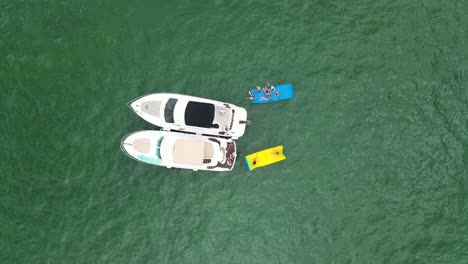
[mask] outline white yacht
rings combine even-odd
[[[173,130],[189,132],[201,135],[211,135],[229,138],[238,139],[244,134],[246,126],[251,123],[247,119],[247,111],[243,108],[230,104],[209,99],[185,95],[170,93],[156,93],[140,97],[135,99],[129,103],[130,108],[138,115],[148,122],[162,128],[164,130]]]
[[[199,170],[222,171],[231,171],[234,166],[236,158],[236,143],[231,139],[219,138],[166,131],[159,131],[148,130],[130,133],[122,139],[121,146],[122,151],[128,156],[141,162],[171,168],[191,169],[195,171]]]

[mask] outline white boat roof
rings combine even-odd
[[[174,145],[173,159],[174,163],[177,163],[190,165],[194,165],[198,166],[203,164],[204,159],[213,158],[213,147],[212,143],[191,140],[187,139],[177,139]]]
[[[168,130],[181,130],[203,134],[208,134],[216,136],[222,135],[228,137],[238,138],[244,134],[246,125],[242,121],[247,120],[247,112],[244,108],[214,100],[185,95],[169,93],[157,93],[140,97],[129,103],[134,112],[150,123]]]

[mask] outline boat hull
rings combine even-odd
[[[134,132],[127,135],[122,139],[121,148],[124,153],[131,158],[143,163],[170,168],[175,168],[196,170],[221,171],[231,171],[234,166],[236,158],[236,143],[231,139],[217,138],[209,136],[201,136],[176,132],[147,130]]]
[[[168,131],[171,130],[187,132],[202,135],[210,135],[236,139],[240,138],[245,133],[247,116],[247,112],[244,108],[218,101],[193,96],[170,93],[157,93],[143,96],[135,99],[129,103],[130,108],[139,116],[148,122],[161,128]]]

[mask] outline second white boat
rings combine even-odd
[[[134,159],[144,163],[171,168],[177,168],[197,170],[228,171],[233,169],[236,158],[236,144],[232,139],[218,138],[205,136],[201,136],[175,132],[146,130],[148,131],[140,131],[128,134],[122,139],[121,148],[125,154]]]

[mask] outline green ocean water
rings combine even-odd
[[[468,2],[460,0],[290,1],[222,1],[115,1],[1,0],[0,5],[0,120],[2,125],[0,131],[0,263],[399,263],[468,263]],[[245,107],[252,124],[237,142],[238,158],[234,170],[228,173],[171,170],[139,163],[125,156],[120,150],[120,140],[126,133],[147,129],[158,129],[132,113],[125,103],[139,96],[157,92],[175,92],[214,99]],[[268,82],[276,84],[293,82],[297,98],[268,105],[253,105],[247,100],[249,88]],[[242,156],[279,144],[283,144],[286,161],[249,172]]]

